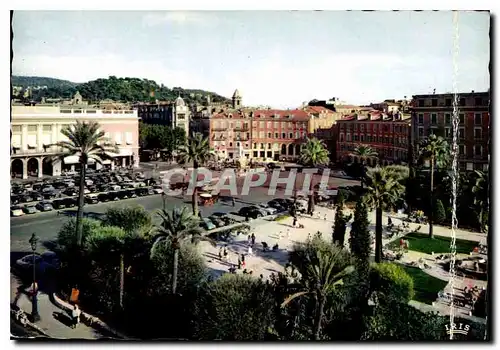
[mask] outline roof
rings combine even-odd
[[[238,89],[236,89],[233,94],[233,98],[241,97],[241,95]]]
[[[311,113],[333,113],[333,111],[325,107],[321,106],[308,106],[304,108],[305,111]]]
[[[233,112],[229,111],[213,115],[212,118],[219,119],[243,119],[250,118],[253,112],[253,120],[264,119],[268,119],[275,120],[284,119],[296,121],[308,121],[310,118],[309,114],[305,111],[296,109],[294,110],[285,110],[267,109],[265,110],[254,110],[250,112],[243,113],[240,111],[235,111]],[[289,116],[294,116],[290,119]]]

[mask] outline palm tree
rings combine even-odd
[[[76,228],[77,246],[82,247],[82,222],[84,202],[85,179],[86,169],[90,159],[100,164],[105,160],[112,159],[112,154],[118,153],[117,147],[104,144],[108,139],[104,137],[105,133],[100,130],[100,125],[96,122],[82,122],[77,120],[76,124],[73,124],[63,128],[61,132],[69,141],[59,141],[54,145],[63,149],[63,153],[54,157],[53,161],[63,162],[66,157],[75,156],[79,157],[80,171],[80,179]]]
[[[193,169],[194,169],[192,177],[193,185],[194,186],[192,196],[192,205],[193,215],[196,216],[198,215],[198,203],[196,183],[198,174],[197,169],[205,163],[210,157],[210,150],[208,140],[208,138],[204,138],[201,133],[194,133],[192,137],[188,139],[186,143],[180,147],[178,151],[179,159],[180,163],[193,163]]]
[[[382,213],[384,209],[393,204],[399,199],[404,190],[404,186],[398,181],[398,178],[391,177],[391,172],[377,166],[368,170],[366,180],[367,185],[365,197],[368,205],[376,210],[376,228],[375,232],[376,236],[375,259],[377,263],[381,261],[382,253]]]
[[[320,165],[327,165],[329,162],[329,152],[323,143],[323,142],[315,138],[311,138],[313,139],[308,139],[306,144],[302,148],[301,153],[299,157],[299,163],[305,166],[312,167],[316,167]],[[314,211],[314,194],[313,190],[314,186],[312,180],[310,184],[310,189],[308,211],[311,216]]]
[[[161,219],[161,224],[155,228],[156,235],[154,237],[154,242],[150,252],[153,256],[159,244],[170,244],[174,251],[173,260],[172,283],[172,294],[176,295],[177,287],[178,266],[179,256],[179,251],[183,242],[189,239],[195,244],[201,241],[207,241],[216,247],[216,243],[211,239],[201,235],[201,230],[199,226],[199,218],[189,213],[185,207],[180,210],[176,208],[170,212],[163,210],[158,211],[157,214]]]
[[[488,195],[489,197],[488,189],[489,179],[488,174],[481,171],[476,170],[475,173],[476,177],[475,182],[472,188],[472,192],[474,196],[474,203],[473,201],[474,208],[478,217],[479,229],[483,232],[485,231],[484,218],[483,218],[485,211],[488,211]]]
[[[362,167],[361,186],[363,189],[364,179],[365,175],[366,177],[366,159],[378,157],[378,153],[369,146],[367,145],[360,144],[359,146],[358,144],[350,155],[359,157],[362,161]]]
[[[123,307],[125,276],[125,258],[127,253],[132,253],[132,248],[138,244],[151,230],[152,226],[151,219],[151,215],[142,207],[138,206],[136,207],[108,208],[106,215],[102,222],[102,226],[113,227],[117,227],[124,231],[124,235],[118,235],[113,238],[113,248],[120,253],[120,307]]]
[[[431,168],[430,173],[430,202],[429,225],[429,237],[433,239],[433,222],[434,200],[433,196],[434,192],[434,173],[435,167],[441,167],[447,163],[449,154],[449,149],[448,144],[442,137],[431,134],[428,138],[424,140],[420,148],[420,154],[422,158],[430,160],[430,164]]]
[[[354,266],[350,265],[350,261],[346,259],[346,253],[336,246],[329,252],[321,250],[316,250],[304,256],[305,260],[300,271],[302,276],[301,280],[302,290],[291,295],[285,299],[281,306],[284,307],[296,298],[306,295],[314,295],[316,302],[316,312],[314,326],[314,340],[320,340],[320,335],[326,301],[327,296],[332,292],[335,287],[343,282],[343,278],[354,271]]]

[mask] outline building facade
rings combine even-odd
[[[189,135],[190,120],[191,116],[191,111],[189,107],[180,96],[172,103],[166,101],[154,103],[145,103],[137,104],[133,107],[137,110],[138,116],[143,123],[148,124],[164,125],[173,128],[181,128]]]
[[[98,122],[110,142],[117,145],[119,152],[111,155],[115,159],[105,161],[104,166],[113,169],[117,166],[131,166],[138,167],[139,162],[138,127],[138,120],[137,111],[131,110],[101,110],[86,106],[69,105],[65,106],[44,105],[24,106],[13,105],[11,123],[11,174],[15,177],[28,178],[28,176],[40,177],[44,175],[57,176],[67,170],[75,170],[79,165],[77,156],[66,157],[63,162],[53,162],[52,158],[62,151],[54,145],[58,142],[68,140],[60,131],[65,127],[76,123],[76,120]],[[98,169],[102,165],[91,163],[89,167]]]
[[[378,163],[384,165],[401,162],[402,163],[408,162],[410,149],[411,121],[411,115],[404,115],[400,113],[386,114],[372,109],[371,113],[361,114],[354,114],[348,115],[337,121],[336,127],[337,131],[337,161],[357,162],[361,160],[351,154],[358,145],[365,145],[369,146],[378,153],[378,157],[365,160],[369,165],[373,166]]]
[[[229,111],[213,115],[209,122],[210,147],[216,153],[219,158],[236,159],[241,156],[259,161],[280,160],[296,160],[300,154],[301,146],[306,140],[308,130],[309,114],[302,110],[242,110]]]
[[[489,129],[489,115],[490,96],[489,92],[472,92],[470,93],[460,93],[458,97],[458,114],[459,118],[458,145],[459,169],[464,170],[488,170],[488,150]],[[413,146],[417,153],[420,142],[432,134],[443,136],[451,146],[453,140],[453,134],[452,119],[454,94],[440,94],[418,95],[413,96],[412,108],[412,130]]]

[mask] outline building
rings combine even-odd
[[[489,120],[490,116],[489,111],[490,97],[488,92],[475,92],[469,93],[460,93],[458,97],[458,114],[459,118],[458,145],[459,169],[464,170],[488,170],[488,158]],[[431,134],[442,136],[451,144],[453,136],[452,127],[453,101],[454,97],[453,93],[441,94],[414,95],[412,103],[412,135],[414,148],[418,153],[418,145]]]
[[[138,155],[139,151],[138,138],[138,120],[137,111],[131,110],[102,110],[86,105],[48,105],[38,104],[29,106],[19,105],[12,105],[11,132],[11,174],[25,179],[29,176],[41,177],[45,175],[56,176],[67,170],[75,170],[79,165],[77,156],[68,157],[62,162],[53,163],[50,159],[62,151],[53,145],[68,138],[60,132],[63,128],[74,123],[78,120],[87,121],[95,121],[99,123],[109,141],[117,145],[119,153],[113,155],[114,161],[106,160],[104,166],[113,169],[117,166],[131,166],[138,167],[139,161]],[[90,163],[89,168],[101,168],[99,164]]]
[[[308,106],[303,109],[310,115],[308,126],[308,133],[309,137],[313,137],[323,141],[325,145],[330,152],[331,159],[334,160],[336,151],[336,129],[334,126],[338,120],[342,118],[342,114],[325,107],[319,106]]]
[[[158,101],[155,103],[141,103],[134,106],[138,113],[138,116],[143,123],[148,124],[155,124],[168,126],[172,128],[180,128],[184,130],[188,136],[189,132],[191,113],[190,108],[180,96],[173,102],[163,101]]]
[[[383,165],[402,162],[408,162],[410,147],[411,123],[411,116],[398,113],[386,114],[377,110],[372,110],[362,114],[354,113],[345,116],[336,122],[337,138],[337,161],[357,162],[361,160],[352,155],[353,150],[360,144],[369,146],[378,153],[378,157],[373,159],[367,159],[366,163],[372,166],[378,163]]]
[[[210,147],[220,158],[235,159],[242,156],[259,161],[272,160],[295,160],[300,153],[301,147],[307,138],[309,117],[308,113],[303,110],[247,110],[241,109],[215,114],[209,120],[209,127]]]

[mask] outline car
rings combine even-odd
[[[277,199],[273,199],[267,203],[270,207],[275,208],[278,212],[282,212],[287,210],[287,206],[281,202]]]
[[[68,196],[76,196],[77,194],[77,192],[75,188],[69,188],[65,189],[62,193]]]
[[[258,218],[266,215],[266,213],[258,208],[254,206],[249,206],[251,207],[244,207],[239,209],[238,215],[245,217],[254,218]]]
[[[55,188],[51,185],[44,185],[42,188],[42,193],[53,192],[55,191]]]
[[[99,202],[97,194],[90,194],[86,196],[85,197],[85,202],[89,204],[95,204]]]
[[[128,198],[135,198],[137,197],[137,193],[136,193],[135,189],[131,189],[126,191],[128,195]]]
[[[64,198],[60,200],[64,203],[64,204],[66,208],[68,208],[75,207],[77,205],[78,201],[76,198]]]
[[[110,201],[110,198],[108,194],[106,193],[100,193],[99,195],[98,193],[98,198],[99,202],[106,202]]]
[[[43,198],[46,199],[50,199],[48,200],[56,198],[56,196],[55,192],[45,192],[47,193],[43,193]]]
[[[39,201],[43,200],[43,195],[37,192],[32,191],[32,192],[29,193],[29,195],[32,199],[34,201]]]
[[[277,213],[277,209],[270,206],[266,203],[260,203],[259,206],[261,209],[265,210],[268,215],[273,215]]]
[[[160,194],[164,193],[163,186],[159,185],[155,185],[153,188],[153,190],[156,194]]]
[[[219,217],[212,215],[207,218],[217,227],[222,227],[226,225],[224,219],[223,221],[222,217]]]
[[[47,201],[41,201],[36,205],[36,209],[37,209],[40,211],[44,212],[48,211],[52,211],[54,209],[51,202]]]
[[[33,264],[35,264],[35,273],[37,276],[41,276],[47,273],[53,272],[60,268],[60,260],[54,252],[50,251],[47,251],[41,254],[30,254],[23,257],[17,260],[14,266],[20,273],[25,274],[33,274]]]
[[[201,227],[207,230],[211,230],[216,228],[216,227],[213,222],[209,219],[208,218],[204,218],[201,220],[200,227]]]
[[[114,183],[110,183],[112,184],[109,184],[109,187],[111,191],[117,191],[121,190],[121,187],[118,185]]]
[[[37,212],[35,205],[31,204],[32,205],[28,205],[24,206],[23,211],[26,214],[33,214]]]
[[[128,199],[129,197],[128,191],[126,190],[120,190],[122,191],[117,191],[118,197],[121,199]]]
[[[14,217],[18,217],[24,215],[24,212],[22,207],[18,206],[13,206],[10,208],[11,216]]]
[[[13,205],[19,204],[20,200],[19,202],[19,196],[13,195],[15,196],[11,196],[10,199],[10,203]]]
[[[55,182],[53,186],[55,189],[62,190],[66,188],[67,187],[65,183],[63,182]]]
[[[34,201],[33,200],[33,198],[31,196],[27,195],[22,195],[19,197],[19,201],[22,203],[26,203]]]
[[[107,192],[109,188],[109,185],[105,183],[101,183],[103,184],[98,184],[97,186],[97,190],[100,192]]]
[[[66,203],[61,199],[57,199],[52,201],[52,206],[57,210],[66,208]]]

